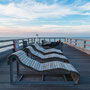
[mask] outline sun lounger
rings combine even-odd
[[[48,45],[52,43],[45,40],[42,40],[42,45]]]
[[[64,53],[60,50],[54,48],[50,49],[45,49],[41,47],[36,43],[31,46],[35,46],[33,47],[44,54],[55,53],[64,55],[62,54]]]
[[[28,56],[33,57],[40,61],[41,62],[55,61],[56,60],[65,62],[69,62],[67,58],[63,55],[57,54],[56,53],[50,54],[45,55],[37,51],[36,52],[32,46],[28,46],[27,48],[26,46],[26,51],[28,54]]]
[[[14,81],[13,76],[14,72],[13,71],[13,62],[16,61],[18,62],[18,65],[21,64],[22,66],[27,67],[32,70],[41,74],[45,76],[46,75],[51,74],[55,75],[56,74],[61,75],[59,74],[63,75],[67,75],[70,74],[73,80],[72,83],[77,84],[78,84],[79,80],[80,80],[80,76],[78,72],[71,64],[62,62],[60,61],[53,61],[45,63],[41,63],[36,60],[32,59],[26,55],[27,54],[23,51],[22,50],[18,51],[10,55],[8,59],[8,63],[10,64],[10,82],[12,83],[16,83],[16,84],[20,83],[25,84],[25,82],[21,81],[23,82],[18,81]],[[54,81],[47,81],[43,82],[45,81],[41,82],[43,81],[40,81],[36,82],[28,82],[31,84],[35,84],[33,83],[40,84],[51,84],[49,83],[54,84],[59,84],[59,82],[57,83]],[[17,71],[19,74],[19,65],[18,67],[17,65]]]

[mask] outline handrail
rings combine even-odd
[[[28,41],[28,44],[31,41],[31,38],[22,38],[22,39],[0,40],[0,43],[1,45],[0,45],[0,49],[2,49],[2,50],[0,50],[1,53],[3,51],[3,48],[5,50],[6,47],[6,51],[8,47],[10,49],[11,48],[12,50],[13,48],[11,48],[13,46],[13,40],[18,40],[19,41],[19,45],[24,43],[23,42],[24,40]],[[3,44],[3,43],[5,43]],[[10,43],[9,43],[10,42]],[[7,43],[8,43],[8,44]],[[4,45],[5,44],[5,45]],[[10,47],[10,48],[9,47]]]
[[[72,45],[75,45],[75,46],[81,45],[79,47],[82,46],[84,48],[90,47],[90,45],[87,42],[90,42],[90,40],[85,40],[85,39],[74,39],[74,38],[65,38],[65,37],[40,37],[38,38],[39,43],[41,43],[41,40],[43,40],[43,39],[45,40],[45,39],[48,39],[49,43],[51,40],[56,41],[56,40],[61,40],[62,42],[66,42],[66,43],[72,44]],[[19,40],[19,44],[22,44],[24,40],[27,40],[28,43],[30,43],[30,42],[35,42],[35,37],[30,37],[30,38],[22,38],[22,39],[20,38],[20,39],[11,39],[11,40],[0,40],[0,43],[7,43],[7,42],[12,42],[12,43],[9,44],[7,45],[0,46],[0,49],[2,49],[7,47],[13,46],[13,42],[12,41],[14,40]],[[22,40],[22,41],[21,40]],[[21,41],[21,42],[20,42]],[[81,41],[81,42],[80,41]]]
[[[9,45],[5,45],[1,44],[4,46],[0,46],[0,49],[6,48],[12,46],[13,46],[13,45],[13,40],[16,40],[21,41],[21,40],[23,41],[18,43],[21,44],[23,44],[24,39],[25,40],[29,43],[31,42],[35,42],[35,37],[31,37],[29,38],[24,38],[20,39],[22,38],[18,39],[14,39],[6,40],[0,40],[0,43],[3,43],[12,42],[12,43],[8,44]],[[55,42],[57,38],[58,39],[64,39],[64,37],[40,37],[38,38],[39,42],[40,43],[42,39],[49,39],[50,42],[53,38]]]
[[[0,48],[3,48],[8,47],[13,45],[14,44],[10,44],[8,45],[0,46]]]
[[[64,38],[67,39],[77,40],[82,41],[86,41],[90,42],[90,40],[84,39],[78,39],[74,38],[76,39],[72,38]]]
[[[14,39],[4,40],[0,40],[0,42],[7,42],[15,40],[21,40],[28,39],[32,39],[30,38],[23,38],[21,39]]]
[[[73,45],[73,42],[75,46],[81,45],[83,45],[82,49],[83,48],[87,48],[87,46],[90,47],[90,44],[87,44],[87,42],[90,42],[90,40],[80,39],[69,38],[65,38],[65,42]],[[79,46],[79,47],[80,47],[81,46]]]

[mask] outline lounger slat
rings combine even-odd
[[[61,55],[54,53],[53,54],[45,55],[44,59],[45,58],[50,58],[55,56],[56,57],[63,58],[64,59],[68,59],[63,55]]]

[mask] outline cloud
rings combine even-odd
[[[86,32],[90,32],[89,29],[90,31],[90,25],[79,25],[73,26],[69,25],[63,26],[65,25],[43,25],[41,28],[43,31],[44,29],[48,32],[55,32],[59,33],[57,32],[64,33],[68,33],[66,32],[73,33],[79,33]]]
[[[85,10],[90,10],[90,2],[89,2],[85,4],[81,6],[80,5],[80,9],[84,10],[87,11]]]
[[[39,24],[38,26],[36,25],[32,26],[32,22],[30,21],[37,21],[38,23],[42,23],[40,20],[43,21],[47,19],[47,21],[45,21],[46,22],[48,23],[48,19],[51,19],[51,21],[55,20],[55,19],[64,17],[70,15],[90,15],[90,5],[89,1],[88,3],[82,2],[82,0],[77,0],[71,4],[64,5],[66,4],[63,4],[69,0],[63,0],[62,2],[58,3],[57,4],[57,0],[52,0],[55,2],[51,4],[50,4],[39,2],[38,2],[34,0],[21,0],[17,3],[12,0],[9,0],[11,1],[7,4],[0,4],[0,26],[5,26],[1,28],[0,29],[0,33],[3,35],[9,33],[11,35],[18,35],[23,34],[21,35],[27,34],[25,35],[32,33],[49,33],[55,34],[53,33],[62,34],[63,32],[63,35],[69,33],[84,33],[89,32],[90,34],[90,26],[88,25],[84,25],[85,23],[85,22],[78,20],[77,19],[77,17],[73,17],[77,20],[72,20],[69,22],[68,21],[64,19],[64,21],[62,18],[61,22],[67,22],[67,23],[66,27],[65,25],[57,25],[56,26],[55,21],[53,25],[48,25],[50,24],[44,25],[46,24],[41,25]],[[70,25],[70,22],[73,23],[82,22],[83,25],[78,26],[74,26],[68,25],[68,22]],[[24,25],[23,23],[22,25],[22,22],[26,24]],[[6,26],[11,26],[9,27],[4,27]],[[60,21],[58,20],[59,22],[57,23],[60,23]],[[26,26],[27,23],[28,26]],[[17,1],[19,0],[14,0]],[[87,24],[88,22],[86,23]],[[31,24],[28,24],[29,23]]]
[[[47,35],[51,36],[55,35],[58,36],[56,35],[60,36],[58,35],[63,36],[71,36],[69,35],[73,36],[77,36],[76,35],[80,36],[83,35],[81,36],[85,35],[89,36],[90,34],[90,25],[80,25],[74,26],[66,25],[68,26],[60,25],[43,25],[41,26],[36,26],[32,27],[34,26],[25,27],[25,26],[13,28],[1,27],[0,28],[0,36],[3,36],[1,35],[6,36],[34,36],[37,32],[39,35],[43,35],[46,36],[44,35],[49,36]]]
[[[77,0],[70,5],[64,5],[61,3],[58,4],[57,2],[56,4],[57,0],[54,0],[54,3],[49,5],[49,4],[44,3],[35,1],[36,0],[21,0],[21,1],[17,3],[13,2],[11,2],[8,4],[2,5],[4,4],[0,4],[0,15],[5,16],[5,19],[3,16],[2,20],[3,22],[6,18],[6,20],[10,22],[10,21],[13,22],[20,22],[20,21],[24,22],[29,21],[38,20],[39,23],[39,19],[42,18],[42,20],[48,18],[59,18],[57,17],[61,18],[68,15],[90,15],[90,13],[88,12],[84,12],[82,11],[89,10],[90,10],[90,3],[87,3],[82,5],[82,1],[81,3],[82,0]],[[6,17],[12,18],[8,20],[7,19]],[[66,0],[62,1],[64,2],[68,1]],[[77,5],[81,4],[80,5],[80,6]],[[12,1],[14,0],[9,0]]]
[[[49,5],[42,3],[34,1],[36,0],[31,0],[29,1],[25,0],[21,2],[17,4],[18,3],[10,3],[6,5],[0,5],[0,14],[3,15],[4,15],[17,18],[23,18],[29,20],[33,20],[41,18],[53,18],[60,17],[68,15],[78,14],[78,12],[73,10],[70,8],[68,8],[64,6],[59,5],[55,3],[55,4]]]

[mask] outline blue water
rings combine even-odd
[[[0,40],[8,40],[17,39],[21,39],[26,37],[0,37]]]
[[[28,38],[30,37],[0,37],[0,40],[6,40],[17,39]],[[90,37],[68,37],[70,38],[79,39],[83,39],[90,40]],[[52,39],[52,41],[53,41],[53,40]]]
[[[0,40],[12,40],[12,39],[21,39],[24,38],[24,37],[0,37]],[[70,38],[74,38],[74,39],[86,39],[86,40],[90,40],[90,37],[70,37]],[[3,43],[1,41],[0,46],[9,45],[9,44],[13,44],[13,42],[11,41],[10,42],[3,42]],[[7,50],[13,48],[13,46],[7,47],[7,48],[2,48],[2,49],[0,49],[0,52],[2,52]],[[52,42],[54,41],[54,39],[52,39],[50,40]],[[86,44],[89,44],[90,45],[90,42],[87,42]],[[88,47],[88,46],[85,48],[90,49],[90,47]],[[79,41],[80,43],[83,43],[83,41]],[[83,47],[83,45],[77,45]],[[49,39],[44,39],[46,40],[49,41]],[[56,41],[60,39],[56,39]],[[62,40],[62,43],[64,40]],[[20,45],[22,45],[21,43]],[[26,38],[26,37],[25,37]]]

